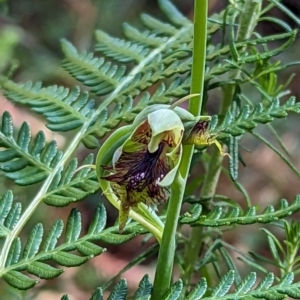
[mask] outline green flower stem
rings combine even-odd
[[[186,183],[188,177],[190,165],[194,149],[194,146],[183,146],[183,154],[176,180],[174,182],[171,187],[171,196],[169,202],[165,227],[163,234],[162,242],[159,254],[152,295],[152,300],[160,300],[170,286],[173,269],[173,265],[176,247],[176,235],[177,225]],[[194,15],[194,50],[192,69],[191,94],[200,94],[200,97],[198,96],[193,97],[189,102],[189,111],[196,116],[200,115],[202,104],[202,98],[204,86],[205,62],[206,54],[207,18],[208,4],[208,0],[195,0]]]
[[[173,266],[174,262],[174,258],[176,247],[176,233],[178,220],[181,207],[181,202],[177,202],[183,197],[184,191],[184,187],[183,180],[179,174],[173,183],[171,187],[171,195],[176,195],[170,198],[169,202],[168,207],[165,225],[163,236],[158,258],[158,265],[156,271],[153,289],[152,299],[162,299],[163,295],[169,287],[171,283]]]
[[[190,93],[193,94],[199,93],[201,97],[193,97],[189,102],[189,112],[196,116],[200,115],[202,104],[204,85],[206,54],[207,28],[208,8],[208,0],[195,0],[194,5],[194,29],[193,52],[193,58],[191,80],[191,89]],[[192,146],[189,150],[190,154],[194,152]]]
[[[194,227],[191,232],[191,234],[185,250],[184,256],[186,265],[185,272],[183,275],[184,287],[182,295],[184,296],[186,290],[190,285],[195,265],[198,258],[202,240],[203,227]],[[260,4],[255,0],[246,0],[243,11],[240,16],[239,28],[238,29],[237,40],[244,40],[250,37],[255,26],[258,16],[259,18]],[[213,151],[210,162],[208,166],[208,170],[205,176],[204,182],[201,194],[201,197],[210,198],[215,194],[216,189],[219,178],[223,158],[220,154],[219,150],[216,147]],[[235,90],[235,86],[233,85],[225,89],[224,90],[224,98],[220,112],[221,115],[224,115],[230,107]],[[203,274],[209,274],[204,266]],[[206,278],[209,286],[210,278]],[[239,76],[238,72],[235,77]]]

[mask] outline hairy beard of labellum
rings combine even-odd
[[[167,145],[165,142],[161,142],[158,147],[157,151],[150,153],[146,145],[139,151],[133,153],[123,152],[115,165],[115,168],[108,166],[103,168],[113,174],[111,174],[103,177],[103,179],[114,182],[121,186],[125,187],[127,194],[133,194],[140,193],[140,202],[150,205],[151,204],[157,204],[166,201],[169,193],[167,188],[159,186],[159,183],[172,168],[171,163],[168,158],[164,157],[165,152]]]

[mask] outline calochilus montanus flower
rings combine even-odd
[[[131,210],[141,213],[141,208],[140,203],[146,205],[147,209],[153,210],[157,204],[167,201],[169,194],[169,187],[172,183],[174,179],[181,159],[182,151],[182,145],[181,143],[184,131],[183,123],[178,115],[173,110],[166,108],[155,109],[153,108],[145,114],[144,111],[138,115],[132,125],[122,127],[114,132],[105,142],[100,149],[97,158],[96,166],[99,181],[104,193],[113,204],[116,204],[115,197],[118,201],[119,217],[119,231],[122,232],[126,224],[129,215]],[[107,155],[104,151],[109,145],[114,149],[108,164],[106,159]],[[142,212],[143,217],[147,219],[151,223],[157,222],[157,217],[153,220],[148,212]],[[159,220],[159,228],[162,229],[163,225]],[[137,216],[131,215],[135,220]]]
[[[175,178],[180,163],[182,152],[182,144],[207,145],[216,144],[222,155],[228,155],[223,150],[215,135],[208,131],[210,116],[194,116],[186,110],[175,105],[193,96],[189,95],[172,105],[157,104],[149,106],[138,114],[131,125],[120,127],[104,142],[98,153],[95,167],[101,189],[108,199],[119,211],[119,232],[122,233],[129,217],[137,221],[150,232],[160,241],[162,236],[164,225],[155,212],[156,205],[166,202],[169,196],[169,188]]]

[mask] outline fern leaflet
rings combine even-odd
[[[81,216],[80,212],[76,209],[72,210],[68,218],[65,228],[65,234],[64,241],[59,245],[57,245],[58,240],[62,235],[64,228],[64,224],[62,220],[57,220],[53,225],[45,238],[43,224],[38,224],[33,228],[25,245],[23,251],[21,241],[19,237],[15,238],[9,250],[9,253],[4,267],[0,269],[0,276],[4,278],[7,283],[19,289],[28,289],[35,285],[38,281],[24,274],[24,270],[36,277],[44,279],[50,279],[59,276],[64,270],[49,265],[48,260],[52,261],[61,266],[68,267],[74,267],[82,264],[92,257],[99,255],[106,250],[94,243],[101,240],[108,243],[117,244],[125,242],[140,234],[145,233],[144,229],[136,223],[131,223],[126,229],[125,235],[118,235],[118,228],[114,227],[104,230],[106,222],[106,212],[103,205],[99,205],[96,210],[87,232],[84,236],[80,237],[82,227]],[[9,191],[7,195],[1,199],[0,208],[5,208],[0,211],[2,217],[4,210],[8,219],[10,212],[7,213],[9,206],[12,202],[10,198],[11,194]]]

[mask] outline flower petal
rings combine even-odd
[[[172,141],[172,145],[169,145],[173,148],[177,146],[181,142],[182,136],[184,129],[182,122],[178,115],[172,110],[168,109],[161,109],[148,114],[148,120],[152,135],[149,143],[148,148],[151,153],[156,151],[161,141],[164,140],[167,134]]]
[[[133,126],[135,127],[148,118],[148,115],[156,111],[162,110],[163,109],[167,109],[173,111],[178,115],[182,122],[195,121],[195,120],[200,117],[196,116],[196,117],[188,111],[187,110],[177,106],[173,108],[169,105],[165,104],[155,104],[147,107],[142,110],[135,118],[133,122]]]
[[[122,209],[120,198],[124,199],[125,196],[124,191],[127,189],[120,189],[114,182],[106,180],[102,177],[107,173],[107,167],[103,168],[103,165],[110,165],[113,155],[113,154],[124,142],[128,137],[132,131],[132,125],[129,126],[125,126],[118,129],[103,143],[98,152],[96,162],[96,167],[97,175],[101,189],[108,199],[120,212],[119,229],[122,230],[126,224],[128,217],[126,210],[125,203]],[[161,242],[164,225],[160,218],[155,214],[154,210],[149,208],[144,203],[140,203],[136,206],[129,210],[129,216],[146,228],[153,234],[159,242]]]
[[[177,156],[173,163],[174,165],[174,166],[165,176],[158,184],[163,187],[165,187],[170,186],[173,182],[175,178],[179,165],[181,160],[182,154],[182,145],[180,144],[177,151]]]

